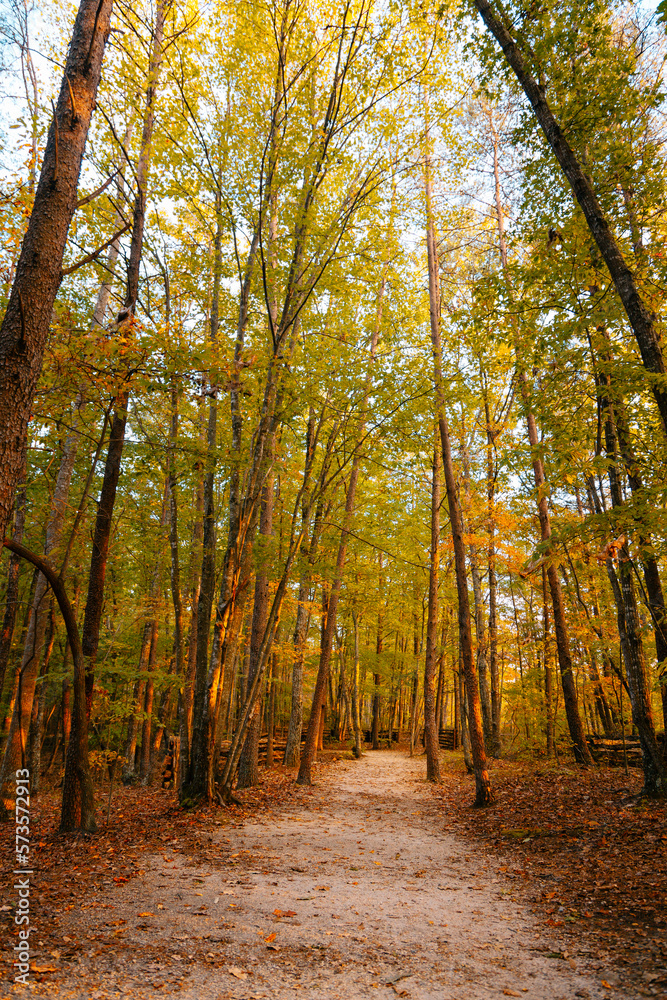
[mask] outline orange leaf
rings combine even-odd
[[[266,943],[270,943],[274,941],[276,937],[276,933],[272,933],[265,938]]]

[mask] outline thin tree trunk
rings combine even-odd
[[[16,615],[19,604],[20,557],[16,553],[10,552],[5,597],[5,610],[2,625],[0,629],[0,696],[2,695],[7,667],[11,651],[15,625]],[[12,540],[18,544],[22,544],[25,525],[26,488],[25,482],[20,485],[16,498],[14,523],[12,535]]]
[[[255,592],[251,633],[250,656],[248,681],[252,684],[258,665],[258,656],[268,617],[269,603],[269,567],[265,565],[258,569],[255,580]],[[237,787],[244,788],[257,785],[259,781],[258,752],[261,722],[261,713],[258,705],[255,715],[251,722],[239,763]],[[269,538],[273,531],[273,503],[274,499],[273,476],[270,471],[264,485],[259,530],[262,537]],[[271,465],[273,458],[273,446],[270,444],[267,462]]]
[[[547,592],[547,575],[546,568],[543,564],[542,569],[543,628],[544,685],[546,708],[546,751],[548,759],[555,755],[555,724],[553,686],[553,680],[551,666],[551,643],[549,635],[549,614]]]
[[[86,675],[86,692],[87,714],[90,715],[94,683],[94,672],[103,604],[105,579],[112,519],[122,460],[129,399],[129,387],[125,384],[117,395],[102,486],[95,525],[82,637],[82,649],[88,660]],[[130,243],[126,290],[123,306],[116,318],[115,326],[118,336],[132,336],[132,325],[138,297],[140,268],[143,246],[147,188],[150,165],[152,139],[155,115],[155,99],[162,61],[165,11],[166,0],[158,0],[156,9],[148,74],[140,149],[135,175],[137,189],[133,213],[132,233]]]
[[[435,697],[435,676],[437,661],[437,636],[439,611],[438,586],[440,551],[440,465],[438,441],[438,430],[436,425],[436,436],[433,460],[432,476],[431,531],[429,571],[428,612],[426,631],[426,645],[424,675],[424,730],[427,761],[427,780],[437,783],[441,781],[439,754],[439,738],[436,718]]]
[[[429,156],[425,160],[427,236],[430,317],[436,396],[436,408],[441,440],[443,464],[453,543],[458,602],[459,640],[468,696],[469,726],[476,786],[475,805],[479,807],[492,803],[494,799],[487,767],[481,713],[478,677],[473,655],[465,551],[461,519],[458,502],[447,419],[445,412],[441,369],[440,304],[439,270],[435,232],[431,203],[432,199]]]
[[[468,547],[471,577],[473,588],[475,631],[477,650],[477,665],[485,746],[490,746],[493,741],[491,694],[489,687],[488,672],[486,650],[486,634],[484,617],[484,601],[483,597],[477,546],[472,541]],[[465,434],[462,430],[461,439],[465,489],[467,498],[470,503],[470,463],[467,446],[465,442]]]
[[[633,723],[636,728],[641,746],[644,777],[644,792],[649,798],[667,797],[667,769],[656,739],[648,677],[641,634],[641,624],[638,612],[631,557],[627,543],[624,539],[618,550],[618,559],[620,583],[620,594],[623,610],[623,624],[626,640],[623,646]],[[600,402],[604,417],[604,431],[611,499],[614,510],[620,510],[624,505],[616,463],[618,457],[617,439],[613,410],[610,399],[601,394]],[[603,386],[598,378],[599,392]]]
[[[352,616],[354,633],[354,658],[352,680],[352,721],[355,741],[353,751],[354,755],[358,760],[362,755],[362,736],[360,716],[359,681],[359,631],[357,614],[353,608],[351,612]]]
[[[88,755],[88,731],[85,706],[85,667],[75,615],[68,598],[63,582],[51,564],[22,546],[5,539],[4,545],[33,564],[48,581],[58,602],[66,628],[74,663],[74,680],[73,687],[74,699],[70,735],[67,750],[64,779],[60,830],[64,832],[77,828],[91,833],[96,827],[93,784],[90,774]]]
[[[554,629],[567,721],[576,760],[582,765],[593,766],[593,759],[587,743],[584,728],[580,716],[561,586],[556,566],[552,557],[547,564],[547,578],[551,595],[554,620]],[[539,452],[539,441],[536,422],[532,411],[527,379],[524,372],[520,370],[519,375],[521,392],[526,412],[529,442],[531,447],[534,478],[538,500],[538,511],[542,541],[548,543],[551,537],[551,528],[547,497],[545,491],[545,481],[543,464]]]
[[[494,465],[493,451],[495,430],[492,426],[488,401],[485,398],[485,407],[487,438],[487,495],[489,524],[488,559],[489,611],[488,627],[489,643],[489,670],[491,690],[491,739],[488,751],[495,757],[499,757],[501,752],[500,726],[501,706],[501,691],[498,668],[497,644],[498,638],[497,613],[497,586],[495,536],[495,489],[496,477]]]

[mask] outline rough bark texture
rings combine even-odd
[[[259,566],[255,580],[255,590],[251,634],[248,682],[252,684],[258,665],[258,656],[268,617],[269,603],[269,575],[268,566]],[[257,785],[259,780],[258,752],[261,723],[260,701],[257,706],[246,739],[240,759],[237,787],[242,788]],[[260,536],[267,538],[271,537],[273,526],[273,475],[269,474],[263,490],[262,506],[259,526]],[[272,461],[272,453],[268,461]]]
[[[614,593],[618,605],[622,605],[622,617],[619,608],[619,628],[625,632],[625,641],[622,645],[631,704],[633,724],[636,728],[641,747],[644,776],[644,792],[650,797],[667,797],[667,772],[656,738],[651,703],[649,682],[641,633],[642,629],[637,604],[631,556],[625,539],[618,549],[618,576],[620,580],[620,602],[617,588]],[[618,512],[624,506],[621,486],[616,465],[617,457],[617,441],[613,410],[609,398],[601,396],[600,400],[605,416],[604,427],[610,489],[613,509]]]
[[[62,277],[61,269],[68,231],[77,204],[77,188],[83,155],[101,72],[104,50],[109,31],[112,0],[82,0],[76,17],[54,116],[49,129],[40,178],[28,227],[24,238],[8,305],[0,329],[0,467],[4,471],[0,481],[0,538],[4,537],[11,516],[14,490],[24,470],[27,442],[27,430],[35,389],[41,373],[44,349],[50,325],[53,305]]]
[[[435,676],[437,664],[437,635],[439,606],[438,595],[438,585],[440,550],[440,465],[439,450],[436,429],[436,441],[434,450],[432,480],[431,533],[429,572],[428,609],[426,632],[426,645],[424,675],[424,732],[427,763],[427,781],[440,782],[439,739],[435,705]]]
[[[2,693],[7,667],[11,651],[18,605],[20,568],[20,557],[14,552],[10,552],[5,593],[5,610],[2,625],[0,629],[0,696]],[[25,484],[22,485],[16,497],[14,526],[12,536],[12,540],[18,544],[22,543],[25,524],[25,503],[26,497]]]
[[[0,776],[2,802],[5,806],[16,767],[24,766],[29,726],[32,712],[36,683],[44,651],[44,642],[50,605],[47,593],[48,586],[46,577],[42,573],[37,579],[27,634],[25,639],[20,669],[18,696],[15,701],[11,724]],[[49,518],[45,535],[44,558],[56,562],[61,546],[62,536],[79,436],[76,429],[81,400],[77,400],[73,422],[73,432],[69,434],[64,446],[51,502]]]

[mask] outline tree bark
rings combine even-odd
[[[44,349],[50,326],[53,306],[62,278],[62,263],[69,227],[77,205],[77,188],[85,145],[100,78],[104,51],[110,28],[112,0],[81,0],[73,30],[58,98],[48,135],[41,172],[30,219],[23,242],[9,301],[0,329],[0,467],[4,470],[0,482],[0,539],[4,537],[11,516],[14,491],[25,466],[28,426],[35,391],[42,367]]]
[[[592,185],[558,123],[546,99],[545,92],[532,75],[519,45],[510,32],[505,18],[497,15],[490,0],[473,0],[489,31],[499,43],[510,66],[514,72],[534,111],[535,116],[579,203],[590,231],[607,266],[632,328],[662,421],[663,431],[667,434],[667,390],[664,377],[666,369],[661,348],[656,316],[643,300],[632,273],[600,205]]]
[[[19,603],[20,556],[11,551],[9,561],[5,594],[5,610],[2,625],[0,629],[0,697],[2,694],[6,673],[11,651],[17,611]],[[12,540],[18,544],[22,543],[25,524],[25,511],[26,493],[25,482],[20,487],[16,497],[14,522]]]
[[[70,734],[67,749],[63,790],[60,830],[65,832],[78,828],[86,832],[93,832],[96,828],[93,784],[90,774],[88,755],[88,731],[85,704],[85,665],[75,615],[70,603],[63,583],[53,567],[45,560],[13,541],[5,540],[4,545],[33,564],[48,581],[58,602],[65,625],[74,662],[74,677],[73,688],[74,698]]]
[[[631,558],[627,543],[624,538],[618,549],[618,575],[620,579],[620,596],[623,611],[622,620],[619,616],[619,628],[625,632],[625,643],[622,644],[632,711],[632,718],[637,731],[641,747],[644,776],[644,792],[649,798],[667,797],[667,769],[656,739],[647,672],[638,611]],[[616,465],[618,454],[616,430],[611,400],[601,393],[600,404],[605,417],[604,422],[605,447],[608,461],[608,474],[613,510],[620,511],[624,505],[620,482]],[[602,390],[602,383],[598,380],[598,392]]]
[[[434,372],[436,411],[440,434],[445,481],[453,543],[458,603],[459,640],[468,696],[469,726],[476,787],[475,806],[480,807],[491,804],[494,800],[486,762],[477,671],[473,656],[467,576],[462,523],[458,502],[445,407],[441,365],[442,352],[440,334],[440,298],[439,269],[432,202],[429,156],[425,160],[427,242],[429,287],[430,321]]]
[[[255,581],[255,591],[251,632],[250,655],[248,682],[252,684],[258,665],[258,656],[268,617],[269,603],[269,567],[265,564],[257,569]],[[237,788],[244,788],[257,785],[259,781],[258,753],[261,721],[260,702],[250,725],[239,763]],[[267,539],[273,534],[273,475],[269,471],[263,490],[259,530],[260,535]],[[271,444],[267,461],[271,464],[273,460],[273,447]]]
[[[436,438],[433,458],[432,475],[431,532],[429,569],[428,613],[426,631],[426,645],[424,675],[424,731],[427,762],[427,780],[436,783],[440,782],[439,738],[435,707],[435,675],[437,663],[437,636],[439,611],[438,586],[440,551],[440,463],[438,443],[438,431],[436,426]]]

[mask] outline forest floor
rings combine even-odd
[[[505,762],[494,765],[494,781],[502,796],[498,807],[481,812],[470,809],[471,785],[454,754],[444,754],[444,783],[436,790],[425,784],[425,758],[384,751],[318,765],[313,788],[295,787],[292,774],[281,769],[266,775],[260,789],[243,792],[243,807],[186,813],[176,808],[172,793],[124,788],[114,796],[110,824],[93,837],[59,838],[56,833],[56,799],[45,795],[34,811],[34,874],[31,887],[32,965],[29,988],[12,985],[13,899],[9,831],[2,829],[5,934],[0,997],[25,995],[93,1000],[173,996],[187,1000],[285,1000],[301,993],[313,998],[411,997],[415,1000],[494,1000],[509,996],[538,1000],[654,996],[667,1000],[665,958],[665,806],[626,810],[621,797],[637,784],[637,776],[595,771],[589,794],[581,788],[581,775],[564,768],[541,772]]]

